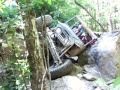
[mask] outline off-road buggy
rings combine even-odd
[[[76,56],[85,50],[85,48],[92,45],[95,41],[97,37],[96,36],[85,24],[78,16],[76,16],[64,23],[58,22],[58,24],[55,28],[51,28],[47,27],[46,32],[48,45],[51,57],[50,60],[50,67],[49,69],[51,74],[51,78],[54,79],[60,77],[69,73],[70,73],[73,67],[73,62],[77,62],[77,60]],[[73,22],[74,21],[76,22]]]

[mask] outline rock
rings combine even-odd
[[[84,69],[86,74],[81,74],[83,73],[77,74],[72,74],[77,76],[63,76],[63,77],[52,81],[51,85],[52,89],[50,90],[113,90],[112,83],[110,80],[111,80],[117,76],[118,75],[120,75],[120,54],[119,56],[120,50],[120,32],[113,32],[111,33],[106,33],[101,36],[98,40],[91,48],[87,50],[86,55],[86,60],[88,60],[88,65],[84,65]],[[79,69],[75,68],[75,72],[79,71]],[[119,87],[115,87],[118,88],[115,90],[119,90]],[[83,60],[80,57],[81,61]],[[104,81],[107,80],[108,82]],[[83,77],[85,78],[82,78]]]
[[[82,74],[77,74],[77,76],[64,76],[55,80],[52,80],[51,83],[51,90],[111,90],[113,89],[109,89],[108,85],[106,83],[103,79],[98,79],[97,77],[95,81],[90,81],[86,79],[84,79]]]
[[[102,78],[104,78],[106,80],[110,80],[114,78],[119,75],[120,75],[120,54],[119,56],[120,50],[120,32],[118,31],[114,32],[104,33],[98,40],[90,49],[88,54],[89,56],[88,62],[89,64],[93,64],[97,65],[98,68],[101,74]]]
[[[79,56],[78,62],[80,66],[85,66],[83,65],[88,64],[88,60],[89,56],[88,54],[89,50],[85,50],[82,54],[81,52]]]
[[[84,78],[89,81],[92,81],[97,80],[95,79],[97,78],[89,73],[85,73],[87,74],[83,74],[83,78]]]
[[[96,87],[98,88],[95,88],[95,90],[104,90],[99,87]]]
[[[50,90],[93,90],[93,86],[89,83],[84,81],[85,80],[81,80],[75,76],[65,76],[63,77],[52,81],[51,85],[52,89]]]
[[[93,64],[89,64],[91,65],[84,65],[84,69],[86,73],[89,73],[94,76],[98,78],[101,78],[101,74],[97,65]]]
[[[73,64],[73,67],[71,72],[70,75],[77,75],[77,74],[82,72],[83,68],[81,67],[77,64]]]
[[[94,82],[94,86],[97,88],[100,88],[102,90],[110,90],[108,88],[110,87],[108,86],[106,81],[104,79],[100,78],[99,78]]]
[[[113,83],[114,79],[113,79],[109,81],[108,80],[107,85],[111,85]]]
[[[81,74],[77,74],[78,79],[79,78],[82,78],[84,76]]]

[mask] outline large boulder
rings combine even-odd
[[[119,56],[120,52],[120,32],[118,31],[114,31],[116,32],[112,32],[104,33],[98,40],[90,49],[87,54],[88,54],[89,58],[88,59],[88,63],[93,66],[93,65],[97,66],[97,67],[99,71],[97,72],[100,72],[102,78],[104,78],[106,80],[110,80],[120,75],[120,54]]]
[[[93,90],[94,86],[93,88],[93,84],[91,84],[91,83],[80,79],[79,77],[75,76],[63,76],[63,77],[52,81],[51,84],[51,90]]]
[[[97,41],[93,46],[89,48],[81,55],[80,61],[87,60],[89,65],[84,65],[84,69],[88,72],[85,72],[78,74],[74,76],[64,76],[55,80],[52,80],[51,83],[51,90],[113,90],[113,88],[116,88],[114,89],[119,90],[119,87],[113,87],[111,86],[114,85],[110,83],[113,83],[109,81],[107,82],[103,81],[106,80],[111,80],[117,76],[120,75],[120,55],[119,57],[120,49],[120,32],[113,32],[109,33],[104,33]],[[82,57],[82,55],[83,55],[85,56]],[[101,79],[102,78],[104,79]]]

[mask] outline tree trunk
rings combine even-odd
[[[44,65],[43,57],[42,56],[40,44],[37,31],[35,21],[35,15],[33,11],[31,10],[32,11],[28,10],[30,11],[26,11],[25,20],[26,21],[25,24],[25,34],[24,32],[26,42],[26,46],[29,54],[28,57],[28,62],[30,67],[31,77],[31,86],[32,90],[46,90],[46,87],[45,82],[47,79],[45,78],[46,72]]]

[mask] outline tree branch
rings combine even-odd
[[[104,32],[105,31],[106,31],[102,25],[100,25],[102,24],[98,22],[87,9],[82,5],[75,0],[74,1],[76,5],[77,5],[86,11],[92,18],[95,22],[97,22]]]

